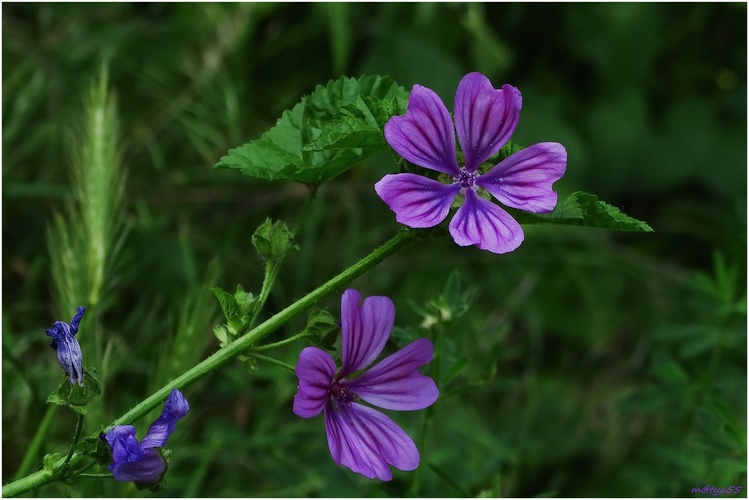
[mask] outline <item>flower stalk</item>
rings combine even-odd
[[[69,467],[70,460],[74,453],[74,448],[79,442],[83,426],[84,414],[79,413],[78,416],[75,430],[73,440],[71,445],[70,450],[67,455],[60,470],[61,477],[65,477],[66,474]]]
[[[295,367],[288,364],[274,358],[257,353],[253,352],[250,355],[255,358],[261,360],[280,366],[294,373]]]
[[[108,429],[118,425],[130,424],[146,414],[166,399],[173,388],[182,389],[233,359],[255,343],[261,340],[319,301],[338,290],[419,237],[412,231],[404,229],[382,245],[363,258],[299,300],[265,321],[229,345],[210,356],[157,391],[127,412],[110,425]],[[64,460],[59,460],[52,471],[44,469],[2,487],[2,497],[12,497],[61,479],[61,468]],[[84,458],[74,453],[69,460],[69,466],[74,466]]]

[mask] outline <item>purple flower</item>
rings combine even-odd
[[[75,337],[78,331],[79,324],[85,312],[85,308],[80,306],[76,308],[76,313],[70,324],[60,321],[55,322],[52,327],[46,330],[46,334],[53,338],[50,346],[56,350],[59,361],[70,380],[71,384],[77,383],[83,386],[84,378],[82,364],[82,352],[79,344]]]
[[[459,84],[455,99],[455,128],[465,160],[463,166],[457,163],[455,134],[449,112],[437,94],[424,86],[414,85],[409,98],[407,114],[390,118],[384,129],[386,140],[395,151],[411,163],[450,176],[453,183],[445,184],[429,178],[409,173],[387,175],[375,185],[375,190],[396,214],[396,221],[414,228],[432,227],[444,221],[456,196],[463,192],[465,200],[449,224],[449,232],[459,246],[477,245],[481,249],[497,253],[511,252],[520,245],[524,238],[522,228],[506,211],[476,193],[481,187],[506,206],[536,213],[550,212],[557,203],[557,194],[551,189],[552,183],[561,178],[566,169],[567,153],[562,144],[550,142],[536,144],[509,156],[480,176],[479,166],[500,150],[508,141],[518,123],[522,100],[519,90],[509,84],[495,90],[487,77],[475,72],[466,75]]]
[[[176,429],[176,422],[187,414],[189,410],[189,404],[179,390],[173,389],[167,399],[161,416],[153,422],[143,440],[139,443],[136,437],[136,430],[132,425],[116,426],[106,434],[105,439],[111,449],[113,457],[113,463],[107,468],[112,472],[115,479],[121,481],[129,481],[146,484],[158,483],[166,468],[166,463],[157,448],[164,446],[172,432]]]
[[[414,442],[395,422],[382,413],[359,403],[360,400],[390,410],[420,410],[436,402],[439,392],[433,380],[419,373],[418,368],[432,360],[434,352],[432,343],[427,339],[419,339],[384,359],[371,368],[367,369],[382,351],[389,337],[394,322],[395,308],[390,298],[380,296],[368,297],[360,307],[361,296],[356,290],[350,289],[344,292],[341,303],[342,329],[342,365],[339,371],[331,356],[319,348],[309,347],[302,350],[295,371],[299,379],[299,389],[294,399],[293,412],[300,417],[311,418],[323,411],[329,448],[333,458],[337,463],[369,478],[378,478],[384,481],[393,479],[388,464],[402,470],[413,470],[418,466],[420,458]]]

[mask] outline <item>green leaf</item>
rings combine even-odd
[[[385,125],[392,116],[406,113],[406,100],[398,96],[385,100],[370,96],[363,97],[359,96],[355,103],[342,108],[340,117],[322,127],[319,136],[304,148],[305,151],[314,151],[350,148],[356,148],[374,150],[387,150],[389,147],[385,139],[383,131]]]
[[[562,202],[557,204],[556,208],[548,214],[534,214],[512,209],[508,209],[520,224],[559,224],[598,228],[620,231],[641,232],[653,232],[653,230],[647,223],[628,216],[615,207],[599,200],[597,196],[582,192],[575,192]]]
[[[46,402],[68,407],[80,414],[85,415],[87,411],[87,406],[90,401],[101,393],[101,386],[97,378],[97,374],[95,369],[92,368],[83,370],[84,378],[84,382],[82,386],[77,384],[71,384],[67,377],[62,382],[56,391],[50,394]]]
[[[234,336],[241,328],[248,319],[257,298],[251,293],[244,291],[241,285],[237,285],[237,290],[233,295],[217,287],[210,288],[218,300],[226,318],[227,322],[225,331],[219,327],[214,328],[214,334],[221,341],[225,334],[228,334],[227,339]]]
[[[92,458],[94,460],[100,465],[109,465],[112,461],[112,454],[110,448],[104,440],[98,437],[86,438],[80,441],[74,448],[75,453]]]
[[[342,108],[355,102],[359,96],[370,96],[380,99],[389,99],[397,96],[408,99],[408,92],[387,76],[375,76],[371,75],[358,78],[342,77],[335,81],[331,80],[326,86],[318,85],[315,91],[305,99],[305,103],[310,112],[310,120],[318,127],[323,123],[329,121],[341,112]]]
[[[304,332],[309,336],[312,343],[317,346],[327,350],[334,350],[334,344],[338,334],[339,326],[334,317],[327,310],[320,310],[312,312],[309,316],[306,328]]]
[[[213,330],[214,335],[219,341],[220,347],[224,347],[230,343],[233,336],[229,331],[227,325],[214,325]]]
[[[276,261],[284,257],[292,251],[299,250],[299,246],[295,242],[291,233],[285,223],[280,221],[273,222],[269,217],[255,232],[252,237],[252,242],[259,254],[264,260],[269,262]]]
[[[327,181],[340,174],[370,153],[356,149],[339,149],[319,151],[307,151],[303,147],[317,140],[325,127],[342,115],[342,108],[354,104],[361,95],[381,99],[388,99],[398,96],[405,99],[408,93],[388,77],[376,76],[364,76],[358,79],[346,77],[331,81],[325,86],[318,86],[312,94],[303,98],[301,102],[283,114],[274,127],[257,139],[232,150],[216,164],[215,168],[238,168],[243,174],[262,179],[294,181],[314,185]]]

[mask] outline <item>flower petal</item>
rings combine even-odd
[[[166,467],[166,463],[157,450],[153,449],[148,449],[140,460],[132,462],[115,463],[111,470],[115,479],[121,481],[128,481],[147,484],[155,483],[159,481]]]
[[[82,364],[82,352],[79,344],[76,338],[71,334],[69,325],[63,322],[57,321],[51,328],[46,330],[47,335],[51,336],[53,340],[50,345],[56,350],[58,359],[69,379],[72,384],[77,383],[83,386],[84,378]]]
[[[382,296],[374,296],[366,298],[360,308],[359,303],[361,296],[356,290],[348,289],[343,294],[341,304],[342,338],[342,366],[340,372],[340,377],[344,377],[351,373],[366,368],[379,355],[388,339],[394,323],[395,308],[390,298]]]
[[[167,399],[161,416],[154,421],[140,444],[144,449],[164,446],[176,428],[176,422],[187,414],[189,410],[189,404],[179,390],[173,389]]]
[[[481,198],[471,189],[467,189],[465,197],[465,201],[453,218],[449,226],[449,230],[455,242],[462,247],[475,244],[478,248],[500,254],[509,252],[517,248],[522,242],[524,238],[522,228],[508,213],[490,201]]]
[[[466,75],[461,81],[456,92],[455,103],[455,124],[459,141],[465,158],[467,172],[475,172],[479,165],[501,149],[507,142],[517,126],[522,105],[522,98],[518,89],[510,85],[503,85],[501,90],[494,89],[489,79],[480,73],[473,72]]]
[[[356,378],[347,382],[348,386],[366,402],[379,407],[392,410],[417,410],[425,408],[434,403],[440,394],[432,378],[419,373],[418,368],[432,360],[434,355],[434,349],[431,341],[424,338],[415,341],[384,359],[376,365]]]
[[[58,340],[66,335],[72,335],[70,331],[70,327],[67,323],[60,321],[56,321],[50,328],[46,329],[46,334],[53,339],[50,345],[53,349],[57,350]]]
[[[298,363],[295,368],[295,372],[299,380],[298,392],[294,397],[293,412],[303,418],[312,418],[322,411],[325,403],[328,399],[329,388],[336,371],[336,366],[331,356],[321,349],[314,347],[307,347],[300,352]]]
[[[186,416],[190,409],[189,404],[182,393],[178,389],[174,388],[170,393],[166,401],[162,414],[164,416],[169,416],[177,420],[178,420]]]
[[[418,467],[420,459],[418,451],[413,441],[392,419],[373,409],[354,403],[342,405],[336,411],[331,403],[325,407],[325,422],[329,449],[333,458],[337,463],[369,478],[377,478],[387,482],[393,478],[388,464],[405,471],[412,470]]]
[[[116,426],[106,434],[105,438],[111,449],[113,457],[113,464],[110,465],[110,470],[119,463],[132,462],[140,460],[143,456],[144,452],[137,440],[135,427],[131,425]]]
[[[396,152],[410,162],[429,169],[456,176],[459,172],[456,160],[455,133],[450,115],[443,102],[437,94],[428,88],[418,85],[414,85],[410,95],[406,114],[402,116],[393,116],[384,127],[384,134],[387,141]]]
[[[501,202],[508,206],[535,213],[543,213],[551,211],[557,203],[557,193],[552,190],[552,184],[563,176],[566,170],[567,158],[566,149],[560,143],[547,142],[533,145],[518,152],[505,159],[485,174],[477,178],[475,183],[488,191]]]
[[[72,319],[70,324],[70,328],[72,335],[76,335],[78,331],[79,324],[85,312],[85,308],[81,306],[76,308],[76,314]]]
[[[401,223],[413,228],[421,228],[432,227],[442,222],[448,215],[452,202],[460,189],[460,185],[456,184],[447,185],[423,176],[407,173],[385,175],[375,186],[376,192],[388,205],[392,211],[396,213],[396,220]]]

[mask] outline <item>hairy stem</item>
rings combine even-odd
[[[282,346],[288,344],[305,337],[309,335],[306,330],[300,333],[284,340],[273,343],[255,347],[252,350],[253,353],[270,349]]]
[[[252,352],[250,355],[258,359],[272,363],[285,368],[290,371],[294,372],[295,368],[294,366],[288,364],[274,358],[256,353]]]
[[[64,478],[69,467],[70,461],[74,453],[74,449],[78,442],[80,438],[83,425],[84,415],[79,413],[78,416],[75,430],[73,440],[71,445],[70,450],[65,459],[60,470],[60,476]]]
[[[233,359],[255,343],[261,340],[319,301],[338,290],[417,238],[413,231],[402,229],[399,233],[365,257],[330,280],[256,327],[246,334],[212,355],[155,392],[112,423],[105,431],[117,425],[130,424],[146,414],[165,400],[173,388],[182,389]],[[59,467],[55,463],[55,472],[42,470],[3,486],[1,494],[5,497],[11,497],[60,479]],[[69,461],[72,466],[84,458],[78,455],[74,455]]]
[[[251,318],[247,325],[248,330],[253,326],[266,302],[280,271],[282,265],[285,257],[281,257],[271,262],[268,262],[265,267],[265,274],[261,290]],[[310,191],[301,209],[294,225],[290,231],[292,236],[295,236],[298,230],[307,218],[310,207],[316,196],[317,188],[313,186]]]

